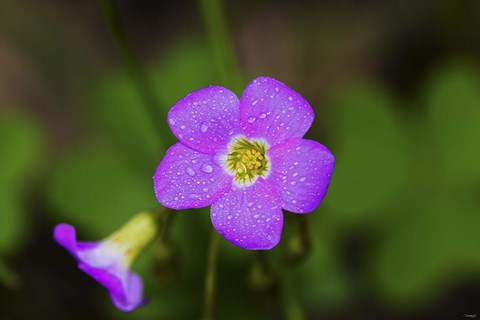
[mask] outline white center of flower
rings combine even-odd
[[[255,139],[249,140],[241,135],[233,139],[229,147],[229,152],[227,156],[226,163],[227,170],[234,176],[234,182],[239,185],[250,185],[254,183],[259,176],[264,177],[268,175],[270,170],[269,165],[269,161],[266,155],[267,147],[266,143],[260,140]]]

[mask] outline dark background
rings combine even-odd
[[[240,95],[247,82],[261,75],[274,77],[301,93],[315,109],[316,119],[307,137],[324,143],[336,156],[336,166],[328,195],[316,211],[304,217],[285,212],[285,227],[280,245],[262,255],[237,248],[221,238],[216,309],[217,319],[461,319],[468,315],[480,315],[480,2],[475,0],[365,1],[223,1],[226,29],[208,14],[212,1],[117,1],[124,29],[151,86],[153,113],[145,106],[148,102],[125,63],[105,20],[100,1],[0,0],[0,319],[199,319],[202,313],[204,277],[210,226],[208,209],[179,212],[172,225],[172,241],[166,249],[155,245],[133,268],[143,276],[150,304],[127,316],[114,309],[104,289],[77,269],[72,258],[50,237],[54,226],[61,221],[76,225],[80,239],[102,239],[139,211],[157,207],[150,178],[171,141],[164,118],[168,108],[189,92],[212,84],[227,86]],[[291,251],[300,250],[301,261],[291,262]],[[172,254],[165,261],[159,258],[164,249]],[[212,39],[220,39],[220,50]],[[309,250],[302,241],[310,241]]]

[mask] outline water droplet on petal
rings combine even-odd
[[[230,136],[234,133],[234,129],[233,128],[228,131],[228,135]]]
[[[184,129],[186,128],[185,125],[183,125],[179,128]]]
[[[278,87],[274,87],[276,88],[274,89],[276,93],[279,93],[280,89]]]
[[[292,101],[293,99],[290,95],[288,98],[289,101]]]
[[[171,125],[175,125],[176,121],[175,119],[169,119],[170,126]]]
[[[295,199],[291,201],[292,204],[296,204],[297,202]]]
[[[187,174],[191,176],[194,176],[195,174],[194,170],[190,167],[187,167]]]
[[[265,113],[261,113],[259,116],[259,118],[263,119],[266,118],[267,114]]]
[[[207,165],[203,165],[201,169],[203,172],[207,173],[211,173],[213,171],[213,167],[211,165],[205,164]]]
[[[194,199],[198,199],[201,197],[197,194],[192,194],[188,196],[190,197],[188,198]]]
[[[307,179],[305,177],[301,177],[299,180],[301,182],[303,182]]]
[[[204,122],[201,126],[200,130],[202,133],[206,133],[206,132],[208,129],[208,125],[205,123]]]
[[[254,117],[250,117],[247,119],[248,123],[252,123],[255,122],[256,118]]]
[[[247,205],[247,207],[251,207],[255,204],[253,202],[249,202]]]
[[[253,106],[257,104],[258,102],[258,100],[253,100],[252,103]]]

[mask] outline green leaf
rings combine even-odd
[[[108,235],[123,224],[137,212],[156,206],[156,202],[152,185],[151,174],[141,174],[129,165],[121,155],[111,148],[100,144],[73,151],[60,166],[53,177],[48,192],[49,197],[60,213],[62,221],[84,228],[99,239]]]
[[[478,208],[464,203],[445,201],[446,197],[439,197],[438,201],[429,203],[422,209],[413,213],[405,218],[405,223],[393,230],[379,249],[372,264],[379,286],[383,290],[383,294],[392,301],[402,303],[419,303],[433,294],[440,293],[442,288],[458,278],[474,274],[479,275],[480,261],[480,252],[477,247],[480,242],[480,234],[477,229],[480,224],[480,215],[478,215]]]
[[[345,219],[355,221],[365,218],[365,215],[387,206],[406,187],[407,156],[405,135],[401,124],[396,117],[394,110],[394,104],[391,97],[380,89],[375,87],[360,86],[341,90],[334,100],[330,110],[333,119],[331,128],[334,141],[330,144],[336,159],[336,165],[326,202],[331,207],[339,212]]]
[[[451,64],[434,75],[432,83],[427,88],[426,97],[430,115],[431,127],[436,139],[436,144],[440,150],[446,173],[452,179],[459,180],[480,181],[480,150],[479,146],[480,136],[480,84],[479,69],[474,66],[458,64]]]
[[[0,252],[13,250],[16,246],[20,244],[25,234],[26,228],[28,224],[28,218],[26,215],[26,202],[28,187],[30,187],[34,178],[41,171],[35,171],[42,162],[45,142],[45,134],[35,119],[23,114],[7,113],[9,114],[0,114],[0,227]]]

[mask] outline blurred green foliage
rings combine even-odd
[[[217,315],[219,319],[264,319],[271,307],[271,299],[286,299],[291,319],[301,319],[305,315],[338,312],[361,303],[366,296],[387,306],[411,308],[430,301],[460,281],[480,278],[480,232],[480,193],[480,72],[476,63],[461,59],[448,63],[442,62],[423,78],[419,91],[412,96],[401,96],[385,83],[380,84],[369,77],[337,86],[325,93],[328,101],[321,111],[328,120],[323,137],[316,132],[309,132],[310,137],[323,143],[332,150],[336,158],[336,167],[327,197],[316,213],[298,217],[285,211],[285,226],[280,245],[267,253],[268,271],[258,267],[259,260],[255,253],[237,248],[224,240],[220,241]],[[107,236],[137,212],[158,206],[152,187],[152,177],[158,163],[171,143],[172,135],[167,124],[146,114],[138,88],[125,74],[115,67],[90,81],[81,82],[79,110],[75,110],[76,121],[87,127],[88,132],[58,151],[60,156],[48,154],[50,129],[25,112],[0,112],[0,283],[15,289],[21,281],[17,274],[16,255],[29,255],[21,250],[40,214],[49,231],[55,223],[64,222],[77,226],[80,239],[96,240]],[[203,298],[203,280],[210,222],[207,208],[176,213],[172,234],[178,265],[174,282],[163,283],[156,274],[154,249],[144,254],[133,268],[144,277],[149,304],[135,312],[135,319],[191,319],[200,315]],[[219,55],[197,38],[178,38],[167,44],[161,55],[151,58],[145,69],[157,96],[159,113],[165,114],[175,102],[193,90],[211,85],[233,86],[239,95],[237,79],[228,79],[228,71],[219,76],[212,56]],[[42,71],[54,69],[56,86],[63,81],[63,64],[48,59],[50,50],[62,56],[62,45],[50,31],[55,24],[51,21],[40,31],[49,35],[43,53],[37,57]],[[294,219],[305,219],[312,249],[302,261],[288,266],[283,259],[298,232]],[[107,318],[122,319],[132,317],[115,310],[101,286],[90,280],[89,286],[99,287],[97,299]],[[0,21],[29,47],[37,45],[27,29],[16,29],[14,18]],[[282,280],[283,291],[269,281]],[[61,41],[70,42],[60,29]],[[25,17],[29,19],[32,13],[20,10]],[[5,8],[17,8],[12,0]],[[73,47],[83,47],[79,40]],[[359,246],[350,248],[350,241]],[[40,203],[45,207],[31,208]]]
[[[0,113],[0,218],[0,253],[12,252],[24,241],[25,233],[29,220],[26,215],[26,210],[28,206],[26,194],[32,191],[32,186],[41,173],[40,169],[46,149],[44,128],[33,117],[17,112]]]

